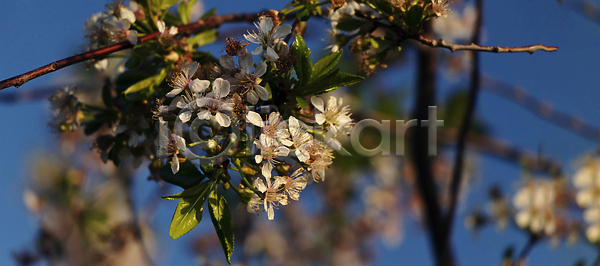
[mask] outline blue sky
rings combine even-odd
[[[523,86],[534,97],[551,102],[555,108],[578,116],[593,125],[599,126],[600,109],[598,87],[600,83],[600,26],[551,0],[520,0],[500,1],[494,0],[485,2],[484,24],[486,35],[484,45],[518,46],[541,43],[560,47],[556,53],[538,52],[534,54],[481,54],[482,72],[493,77],[512,84]],[[79,52],[85,43],[82,31],[85,19],[104,8],[105,1],[54,0],[50,1],[11,1],[3,0],[0,18],[0,34],[3,40],[0,44],[0,79],[7,78]],[[0,104],[1,122],[0,140],[2,178],[0,178],[0,208],[5,219],[0,220],[0,265],[12,264],[9,251],[17,250],[30,244],[36,232],[38,222],[23,209],[22,197],[30,153],[41,147],[49,148],[55,136],[47,130],[47,103],[43,101],[17,104]],[[597,144],[580,138],[563,129],[541,120],[515,104],[484,91],[480,95],[477,114],[491,125],[492,135],[529,150],[537,150],[540,145],[546,154],[561,161],[566,171],[572,174],[574,160],[585,153],[597,148]],[[503,249],[509,244],[514,244],[518,251],[527,239],[521,232],[509,231],[500,234],[493,228],[485,228],[476,240],[461,224],[465,211],[484,198],[489,184],[500,183],[504,191],[514,192],[521,171],[515,166],[492,158],[481,159],[481,180],[473,189],[455,225],[454,244],[461,265],[497,264]],[[426,235],[414,222],[405,225],[405,237],[402,245],[391,251],[379,243],[376,264],[388,264],[394,261],[402,261],[405,265],[429,264],[431,260]],[[594,259],[594,250],[582,244],[551,250],[548,244],[542,244],[533,249],[529,260],[532,264],[555,265],[571,264],[580,258]],[[282,7],[282,2],[273,0],[245,1],[222,0],[205,2],[206,10],[217,6],[219,14],[244,11],[260,11],[267,7],[275,9]],[[10,88],[0,93],[18,90],[26,90],[55,85],[67,85],[71,81],[68,68],[34,80],[18,89]],[[155,225],[158,229],[167,228],[175,205],[167,203],[161,206]],[[186,253],[181,256],[174,256],[175,247],[184,245],[191,237],[169,243],[167,251],[171,251],[169,262],[193,262],[193,258]],[[136,182],[136,194],[145,199],[149,196],[147,191],[153,184]],[[441,94],[448,94],[453,87],[441,80]],[[413,80],[400,80],[401,85],[411,85]]]

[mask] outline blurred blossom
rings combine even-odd
[[[518,226],[524,229],[528,229],[533,233],[543,233],[550,236],[556,229],[556,212],[555,208],[557,192],[557,185],[554,180],[530,179],[525,181],[524,185],[516,194],[513,199],[513,203],[517,210],[515,220]]]

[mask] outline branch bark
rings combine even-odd
[[[540,50],[548,52],[553,52],[558,50],[558,47],[552,46],[548,46],[541,44],[532,45],[528,46],[512,47],[492,46],[482,46],[475,44],[475,42],[466,45],[460,44],[455,44],[447,42],[441,39],[437,40],[426,38],[422,36],[415,36],[411,38],[423,44],[433,48],[446,48],[453,52],[459,50],[464,50],[484,52],[503,53],[518,53],[527,52],[531,54],[535,52]]]
[[[471,127],[477,101],[479,90],[480,77],[479,54],[473,50],[470,78],[470,86],[467,105],[458,134],[454,167],[450,184],[450,202],[448,212],[445,218],[443,233],[443,237],[449,242],[452,234],[452,228],[456,211],[459,192],[462,179],[465,152],[467,137]],[[482,24],[483,0],[477,0],[476,5],[477,15],[472,39],[473,43],[479,42]]]
[[[13,86],[17,88],[27,82],[38,77],[77,63],[105,56],[115,52],[134,47],[129,41],[125,41],[119,43],[90,51],[56,61],[28,72],[2,81],[0,81],[0,90]],[[205,29],[220,27],[223,23],[240,22],[253,22],[258,19],[258,14],[252,13],[247,13],[243,14],[238,14],[214,15],[206,19],[178,27],[179,34],[189,35]],[[138,43],[146,42],[157,38],[160,32],[155,32],[138,38]]]

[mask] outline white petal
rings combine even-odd
[[[287,156],[289,153],[289,148],[282,146],[280,146],[276,151],[278,156],[282,156],[283,157]]]
[[[159,20],[159,21],[156,22],[156,25],[160,33],[164,33],[165,31],[166,26],[164,21]]]
[[[268,218],[269,220],[273,220],[274,219],[274,215],[273,204],[269,204],[268,206],[267,215],[268,213]]]
[[[230,117],[220,112],[218,112],[215,114],[215,118],[219,124],[223,127],[229,127],[231,123]]]
[[[210,112],[211,111],[206,110],[203,110],[199,111],[197,115],[199,119],[201,119],[210,120],[212,116]]]
[[[238,63],[243,73],[248,74],[250,74],[252,70],[254,63],[254,62],[251,55],[249,53],[245,53],[245,54],[239,57]]]
[[[270,178],[271,176],[272,169],[273,167],[270,162],[266,162],[263,164],[262,171],[262,175],[266,177],[266,178]]]
[[[185,139],[182,137],[178,135],[175,136],[176,144],[178,149],[183,151],[187,149]]]
[[[315,120],[317,123],[317,124],[321,125],[325,122],[325,118],[323,114],[316,114],[315,116]]]
[[[303,149],[296,149],[295,153],[299,160],[299,161],[304,162],[306,162],[310,157],[309,152],[307,150]]]
[[[178,28],[176,27],[170,27],[169,31],[169,35],[173,36],[177,34],[178,32]]]
[[[254,72],[254,77],[258,78],[259,77],[260,77],[266,72],[267,66],[265,62],[263,61],[260,63],[259,63]]]
[[[262,162],[262,155],[258,154],[260,155],[256,155],[255,157],[255,161],[257,164]]]
[[[517,225],[522,228],[526,228],[530,221],[531,217],[530,213],[527,211],[522,211],[517,214],[515,218]]]
[[[125,125],[119,125],[115,127],[114,131],[117,135],[118,134],[122,133],[126,131],[128,127]]]
[[[268,189],[261,178],[257,178],[253,185],[257,190],[261,192],[264,192]]]
[[[170,92],[165,95],[168,97],[173,97],[180,93],[183,89],[184,88],[176,88],[170,91]]]
[[[280,25],[276,27],[273,33],[272,38],[275,40],[282,38],[290,34],[292,29],[293,28],[289,25]]]
[[[265,58],[269,61],[273,61],[271,62],[277,61],[277,60],[279,57],[272,47],[267,47],[265,55]]]
[[[243,34],[247,41],[248,40],[250,42],[257,44],[259,44],[260,43],[258,39],[257,40],[257,36],[255,36],[255,34],[250,33],[248,34]]]
[[[235,64],[233,60],[230,56],[226,55],[223,55],[219,57],[219,62],[222,67],[229,69],[235,69]]]
[[[129,42],[133,45],[136,45],[138,40],[138,32],[134,30],[129,30],[128,35],[127,37]]]
[[[255,125],[259,127],[263,127],[264,126],[264,122],[262,120],[261,116],[257,113],[253,111],[249,111],[247,115],[246,116],[246,120]]]
[[[593,225],[588,228],[585,233],[586,235],[586,236],[590,242],[595,243],[600,239],[600,227],[597,225]]]
[[[264,33],[266,33],[270,32],[273,28],[273,22],[271,18],[269,17],[264,17],[260,19],[259,27],[260,26],[259,30]]]
[[[262,86],[257,84],[257,85],[254,86],[254,88],[259,97],[264,101],[267,101],[269,97],[269,91],[265,88]]]
[[[211,82],[207,80],[203,80],[195,79],[190,82],[189,86],[191,90],[197,93],[202,93],[209,87],[210,83]]]
[[[124,19],[131,23],[134,23],[136,20],[134,12],[126,8],[122,8],[119,14],[121,19]],[[163,23],[164,25],[164,22]]]
[[[228,81],[221,78],[218,78],[213,81],[213,91],[216,91],[216,94],[218,98],[223,98],[229,94],[230,90],[230,84]]]
[[[257,55],[261,54],[263,51],[263,50],[262,46],[258,46],[256,49],[251,52],[252,54]]]
[[[184,123],[188,122],[191,118],[192,116],[192,112],[189,110],[185,110],[187,111],[182,112],[178,115],[179,119]]]
[[[175,155],[172,159],[171,163],[171,167],[173,174],[176,174],[179,170],[179,162],[176,156]]]
[[[324,112],[324,103],[322,99],[318,97],[314,96],[311,97],[311,102],[316,109],[322,112]]]
[[[196,99],[196,105],[200,108],[205,106],[210,100],[210,99],[206,97],[204,97]]]
[[[258,97],[257,93],[253,90],[247,92],[247,99],[251,104],[255,104],[257,103],[259,98]]]
[[[293,142],[291,140],[287,139],[280,139],[281,143],[286,146],[292,146],[293,144]]]

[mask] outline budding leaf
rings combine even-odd
[[[350,32],[358,29],[362,26],[365,25],[365,21],[364,21],[360,19],[346,19],[339,21],[339,22],[336,26],[337,29],[344,31]]]
[[[198,47],[214,42],[217,38],[217,32],[215,29],[211,29],[197,34],[194,36],[187,39],[188,45],[190,49],[190,50],[194,50]]]
[[[230,259],[234,249],[234,237],[231,213],[228,204],[226,200],[222,195],[218,194],[216,189],[209,194],[208,200],[209,211],[214,227],[219,239],[223,249],[224,253],[228,263],[231,264]]]
[[[376,7],[375,10],[382,14],[384,14],[391,15],[393,12],[393,8],[389,0],[370,0],[371,3]]]
[[[312,70],[312,63],[310,57],[311,51],[306,45],[301,35],[296,33],[294,42],[290,51],[293,56],[296,56],[297,61],[294,67],[297,76],[299,80],[300,85],[303,86],[309,82]]]
[[[165,182],[173,184],[181,187],[185,189],[189,188],[201,181],[207,176],[203,175],[193,163],[189,161],[184,161],[186,162],[180,163],[180,167],[179,171],[174,175],[169,164],[165,165],[159,169],[158,174]]]
[[[183,24],[188,24],[190,23],[192,7],[195,4],[196,0],[189,0],[188,2],[184,1],[181,1],[178,6],[178,11],[180,19]]]
[[[325,75],[317,80],[313,81],[305,86],[302,90],[296,93],[297,96],[304,96],[321,94],[332,91],[340,87],[349,86],[364,80],[364,77],[359,76],[347,73],[341,72],[340,73],[338,69],[333,72]]]
[[[151,86],[154,86],[160,84],[166,78],[167,74],[167,72],[165,68],[163,68],[157,75],[144,79],[134,84],[129,87],[122,93],[127,94],[128,94],[141,91]]]
[[[133,53],[142,59],[144,59],[148,56],[153,54],[157,54],[158,49],[162,49],[162,45],[156,40],[152,40],[136,45],[133,49]]]
[[[215,182],[207,181],[180,193],[169,197],[173,197],[179,195],[180,199],[173,216],[169,230],[169,234],[172,239],[176,239],[187,233],[197,226],[202,218],[203,204],[207,197],[210,190]]]
[[[311,81],[316,80],[325,75],[332,69],[336,66],[342,54],[342,50],[338,51],[330,54],[322,58],[316,63],[315,64],[312,71]]]
[[[166,9],[174,5],[178,2],[180,1],[178,0],[164,0],[160,1],[156,1],[158,2],[162,2],[162,6],[161,4],[160,6],[161,11],[162,9]]]
[[[310,13],[308,9],[303,9],[296,14],[296,18],[300,21],[307,21],[310,17]]]
[[[308,108],[308,103],[301,97],[295,96],[296,100],[302,109],[303,108]]]

